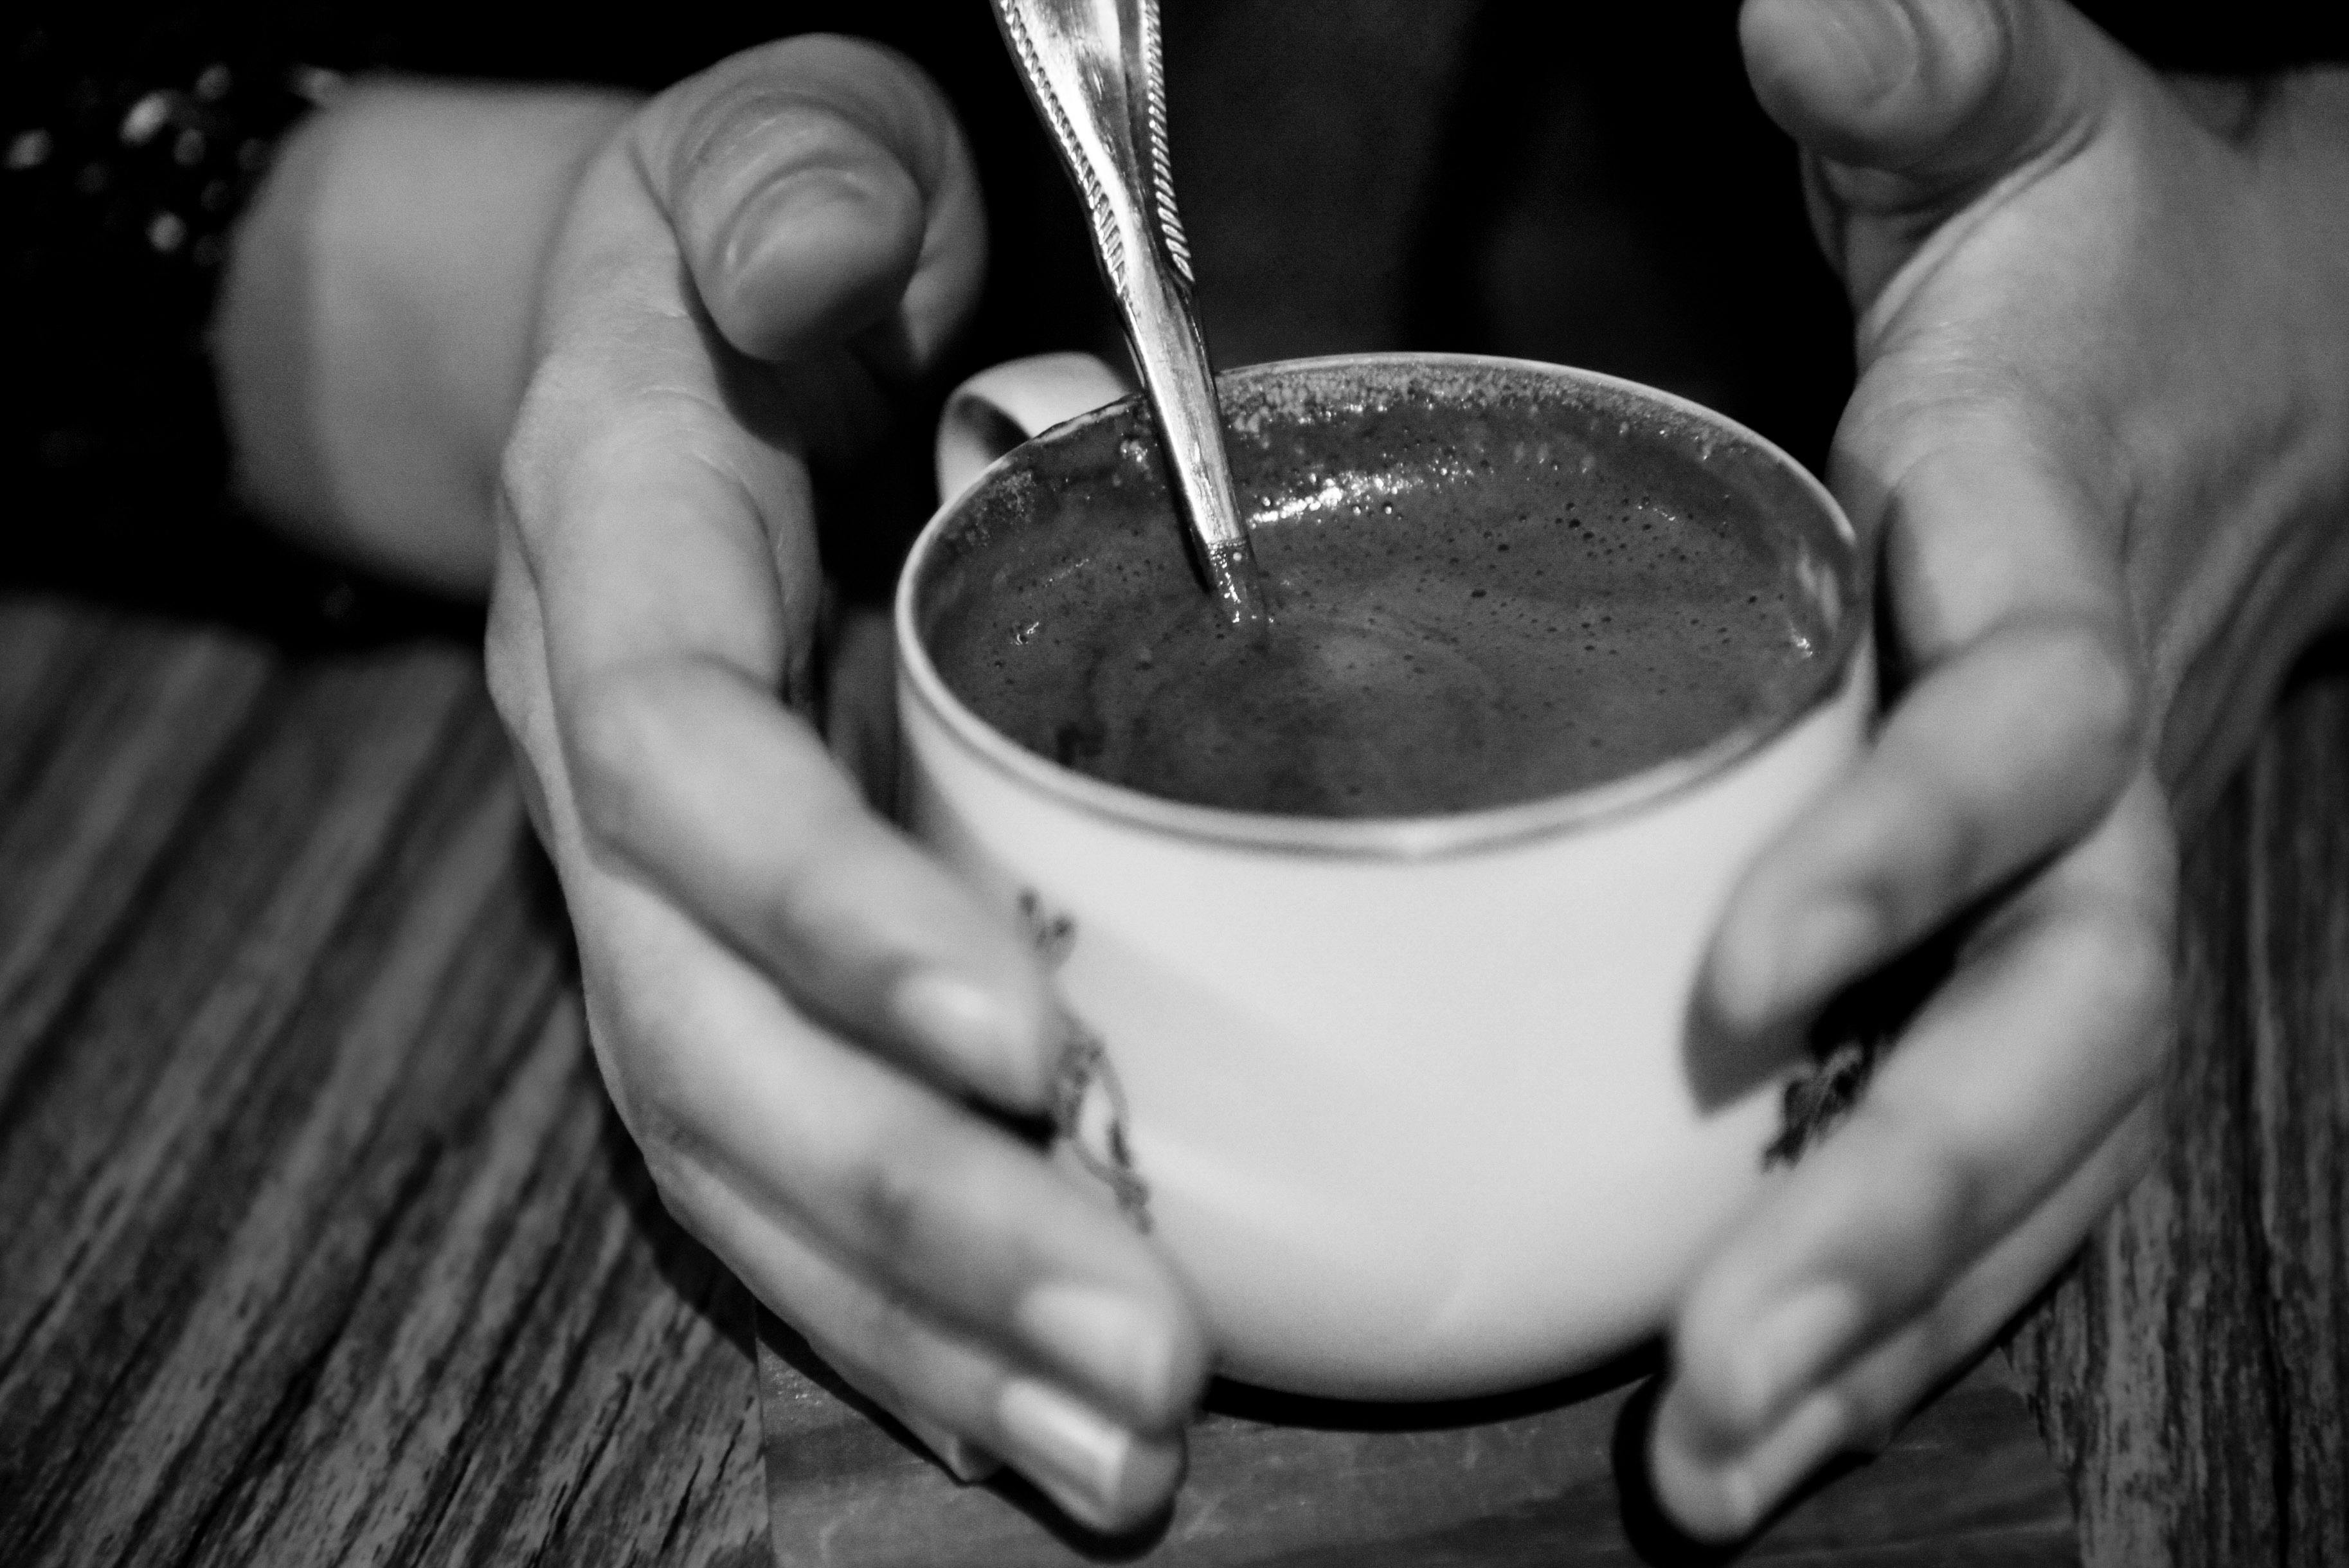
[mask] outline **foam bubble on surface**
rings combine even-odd
[[[930,592],[925,635],[949,687],[982,718],[1038,754],[1101,778],[1171,798],[1243,810],[1329,816],[1407,815],[1482,809],[1602,784],[1696,749],[1805,689],[1828,633],[1816,558],[1772,547],[1768,499],[1706,482],[1720,455],[1653,423],[1503,397],[1464,417],[1409,385],[1382,399],[1314,400],[1288,386],[1235,409],[1233,456],[1259,561],[1272,583],[1276,624],[1260,639],[1221,626],[1190,572],[1146,439],[1113,431],[978,516]]]

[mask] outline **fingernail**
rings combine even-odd
[[[1839,5],[1812,7],[1826,27],[1843,42],[1845,61],[1862,77],[1857,85],[1870,101],[1892,91],[1914,72],[1920,46],[1905,7]]]
[[[1768,1511],[1779,1506],[1789,1493],[1844,1447],[1851,1430],[1848,1403],[1834,1390],[1821,1390],[1801,1404],[1744,1457],[1723,1471],[1718,1481],[1724,1518],[1740,1536],[1751,1532]]]
[[[1742,1362],[1744,1415],[1754,1431],[1764,1430],[1794,1401],[1824,1376],[1862,1328],[1859,1303],[1847,1287],[1826,1284],[1806,1290],[1765,1314],[1752,1332]]]
[[[1000,1467],[1000,1461],[976,1444],[926,1417],[897,1411],[896,1419],[930,1451],[958,1481],[968,1484],[984,1480]]]
[[[765,250],[779,244],[799,246],[805,243],[800,235],[810,227],[827,223],[849,229],[867,223],[876,194],[868,185],[843,171],[826,166],[792,171],[761,191],[740,209],[726,236],[723,261],[730,275],[739,275]]]
[[[1124,1397],[1140,1412],[1163,1412],[1174,1399],[1172,1340],[1162,1324],[1129,1295],[1098,1285],[1055,1282],[1030,1291],[1014,1310],[1014,1325],[1034,1347],[1106,1391]]]
[[[939,969],[916,969],[898,980],[888,993],[888,1018],[902,1038],[954,1065],[978,1086],[999,1093],[1014,1092],[1020,1080],[1019,1056],[999,1003],[988,992],[968,980]]]
[[[1007,1440],[1007,1459],[1073,1518],[1101,1532],[1115,1532],[1130,1524],[1136,1501],[1130,1496],[1137,1442],[1133,1434],[1062,1392],[1030,1378],[1013,1378],[1006,1384],[998,1400],[998,1418]]]

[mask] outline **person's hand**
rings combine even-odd
[[[1115,1212],[1062,1179],[1033,1144],[994,1118],[1042,1116],[1066,1028],[1027,942],[866,806],[818,734],[820,599],[809,462],[848,459],[876,434],[897,391],[928,367],[978,292],[983,213],[967,151],[939,94],[902,58],[848,40],[808,37],[740,55],[645,105],[586,166],[545,269],[530,386],[504,461],[489,652],[492,689],[515,740],[533,818],[556,863],[578,939],[592,1038],[606,1083],[670,1210],[848,1378],[958,1466],[999,1455],[1089,1525],[1124,1529],[1165,1503],[1181,1474],[1183,1427],[1206,1376],[1207,1348],[1176,1279]]]
[[[1744,1038],[1784,1037],[1853,980],[1959,920],[1958,967],[1891,1048],[1851,1118],[1805,1158],[1710,1262],[1683,1301],[1649,1452],[1659,1498],[1686,1529],[1715,1539],[1746,1532],[1833,1453],[1874,1446],[2022,1307],[2146,1164],[2168,1026],[2175,821],[2192,821],[2246,750],[2290,660],[2349,600],[2349,108],[2338,76],[2237,85],[2159,79],[2056,0],[1748,0],[1741,23],[1750,72],[1765,107],[1802,143],[1815,223],[1856,305],[1860,379],[1836,441],[1831,482],[1865,535],[1879,540],[1891,705],[1862,765],[1759,859],[1737,891],[1707,961],[1704,1002]]]

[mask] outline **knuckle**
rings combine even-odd
[[[724,1228],[713,1210],[721,1210],[717,1179],[697,1150],[669,1135],[659,1115],[647,1115],[640,1097],[621,1117],[642,1158],[647,1184],[668,1218],[713,1251],[724,1252]]]
[[[597,842],[625,842],[639,813],[639,780],[661,763],[660,712],[636,673],[623,668],[584,676],[571,691],[565,707],[564,737],[576,805],[584,830]]]
[[[2069,618],[2042,629],[2036,640],[2045,690],[2056,702],[2081,753],[2097,758],[2116,772],[2133,759],[2141,737],[2144,701],[2137,663],[2119,628],[2082,618]]]
[[[540,546],[582,503],[637,474],[674,452],[700,452],[731,420],[716,393],[694,378],[692,365],[668,339],[677,317],[666,310],[648,306],[607,316],[570,333],[534,369],[500,460],[496,477],[498,499],[526,554]]]
[[[808,790],[793,802],[794,831],[776,841],[771,869],[774,914],[783,929],[846,933],[880,925],[882,912],[904,891],[904,868],[897,856],[875,852],[893,846],[876,840],[855,798],[843,790]]]
[[[854,1194],[854,1213],[864,1242],[876,1257],[886,1260],[902,1259],[916,1247],[928,1206],[920,1173],[905,1162],[885,1158],[872,1161],[860,1175]]]
[[[696,1179],[735,1164],[718,1138],[724,1121],[711,1113],[715,1095],[723,1092],[704,1061],[685,1045],[688,1037],[678,1022],[690,1015],[688,992],[696,981],[672,966],[614,966],[606,941],[595,936],[592,929],[582,936],[581,969],[588,1040],[611,1106],[649,1164]]]
[[[639,1146],[644,1156],[647,1176],[657,1199],[669,1218],[700,1238],[692,1197],[693,1182],[684,1160],[676,1151],[657,1141],[639,1138]]]
[[[688,1103],[676,1075],[666,1069],[661,1052],[639,1048],[643,1038],[624,1014],[597,1033],[597,1059],[612,1105],[657,1179],[684,1183],[697,1172],[704,1147],[693,1134]]]
[[[1992,1209],[1991,1180],[1979,1152],[1970,1145],[1963,1128],[1940,1116],[1888,1105],[1888,1124],[1880,1129],[1889,1146],[1899,1150],[1901,1163],[1899,1181],[1892,1189],[1899,1210],[1890,1232],[1902,1241],[1901,1255],[1882,1259],[1904,1288],[1891,1291],[1893,1306],[1911,1305],[1913,1295],[1944,1279],[1953,1263],[1971,1254]]]
[[[501,454],[496,479],[500,509],[527,534],[529,524],[542,514],[545,485],[543,476],[549,466],[544,450],[547,443],[526,398],[522,418]]]
[[[484,672],[486,688],[493,709],[509,735],[521,736],[531,709],[531,684],[525,680],[525,654],[519,639],[506,627],[494,600],[484,642]]]
[[[854,1178],[850,1210],[862,1244],[885,1269],[905,1267],[924,1244],[940,1204],[939,1195],[952,1177],[923,1137],[893,1136],[882,1138]]]
[[[847,1374],[862,1393],[895,1412],[913,1403],[908,1372],[919,1360],[924,1332],[912,1310],[884,1292],[870,1292],[857,1309],[842,1351],[855,1370]]]
[[[532,625],[533,618],[520,599],[530,590],[509,581],[501,582],[493,592],[483,642],[485,680],[492,706],[509,732],[519,738],[538,709],[543,682],[532,677],[543,668],[540,648]]]
[[[496,480],[501,506],[526,540],[551,508],[563,443],[557,434],[564,422],[559,410],[570,401],[564,389],[569,379],[559,360],[551,357],[534,370],[517,410],[514,426],[500,456]]]
[[[2129,910],[2118,910],[2095,924],[2085,967],[2099,979],[2108,1000],[2108,1012],[2122,1044],[2130,1088],[2140,1092],[2156,1082],[2166,1062],[2173,1036],[2171,1000],[2176,981],[2167,926]]]

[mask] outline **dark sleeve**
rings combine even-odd
[[[5,564],[11,582],[47,582],[78,562],[98,573],[138,563],[160,528],[201,528],[222,494],[225,458],[203,339],[231,223],[263,174],[278,136],[329,87],[330,73],[247,28],[201,24],[194,11],[34,5],[8,26],[5,169],[0,171],[8,285],[5,352],[20,412],[5,422],[0,476],[14,495]]]
[[[968,362],[1054,344],[1050,323],[1067,282],[1089,284],[1081,235],[980,0],[696,7],[647,28],[644,13],[568,13],[421,1],[333,5],[72,5],[34,0],[0,30],[7,42],[0,226],[10,291],[0,340],[21,412],[0,426],[0,477],[15,499],[0,526],[0,589],[53,588],[282,626],[340,617],[380,590],[281,541],[235,511],[206,337],[231,230],[286,130],[351,75],[380,71],[483,79],[592,82],[652,90],[764,38],[818,29],[873,36],[911,56],[947,88],[978,154],[997,235],[995,286],[963,358]],[[1059,270],[1028,264],[1029,237],[1049,232]]]

